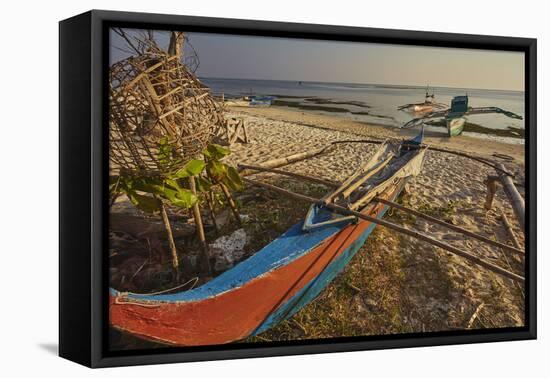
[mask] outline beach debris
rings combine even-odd
[[[210,249],[210,256],[215,259],[214,268],[215,271],[223,271],[230,268],[244,256],[244,248],[248,241],[248,236],[246,232],[242,227],[229,235],[221,236],[209,245]]]

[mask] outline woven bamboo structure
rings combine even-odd
[[[204,86],[181,62],[177,55],[170,55],[159,50],[127,58],[114,64],[110,68],[110,95],[109,123],[111,174],[121,173],[144,176],[161,176],[175,171],[187,161],[198,156],[201,150],[206,147],[224,124],[223,106],[212,97],[208,87]]]

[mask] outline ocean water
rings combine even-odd
[[[215,94],[223,93],[227,97],[241,97],[245,95],[276,95],[280,101],[295,104],[314,106],[319,109],[307,110],[319,113],[348,118],[358,121],[398,127],[413,118],[412,114],[397,110],[398,106],[410,103],[424,102],[425,87],[420,86],[407,86],[343,83],[304,82],[286,81],[207,78],[201,78],[203,82],[210,87]],[[430,92],[435,92],[435,101],[441,103],[449,105],[451,100],[454,96],[467,94],[469,98],[469,105],[473,107],[494,106],[511,111],[524,117],[525,109],[524,92],[462,88],[430,87]],[[503,129],[514,128],[524,129],[524,120],[512,119],[501,114],[469,115],[468,121],[490,129]],[[334,107],[342,111],[335,111]],[[324,112],[323,107],[328,110]]]

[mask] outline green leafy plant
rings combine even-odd
[[[133,205],[145,212],[151,214],[162,213],[167,233],[171,243],[174,267],[178,266],[177,257],[170,227],[164,208],[164,203],[183,209],[189,209],[199,204],[199,194],[204,193],[205,197],[211,193],[215,184],[220,186],[239,222],[239,217],[234,203],[226,187],[239,192],[245,187],[237,169],[220,161],[232,152],[228,149],[217,144],[211,144],[202,151],[203,160],[193,159],[189,161],[174,173],[156,177],[146,176],[122,175],[110,177],[109,192],[111,203],[121,194],[126,195]],[[163,139],[159,145],[158,161],[165,167],[169,167],[175,164],[171,148],[167,141]],[[203,227],[196,207],[194,211],[198,230]]]
[[[241,191],[244,187],[243,182],[238,172],[234,167],[225,164],[220,160],[232,152],[228,149],[215,144],[212,144],[202,151],[206,161],[206,171],[213,184],[223,184],[236,191]]]

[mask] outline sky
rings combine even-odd
[[[401,85],[433,86],[524,91],[524,53],[518,52],[378,44],[359,42],[328,41],[197,33],[187,33],[188,40],[199,56],[200,64],[196,73],[201,77],[220,78],[307,81]],[[129,55],[117,49],[125,46],[123,40],[111,31],[111,62],[117,61]],[[154,34],[160,45],[168,45],[168,33],[161,32]]]

